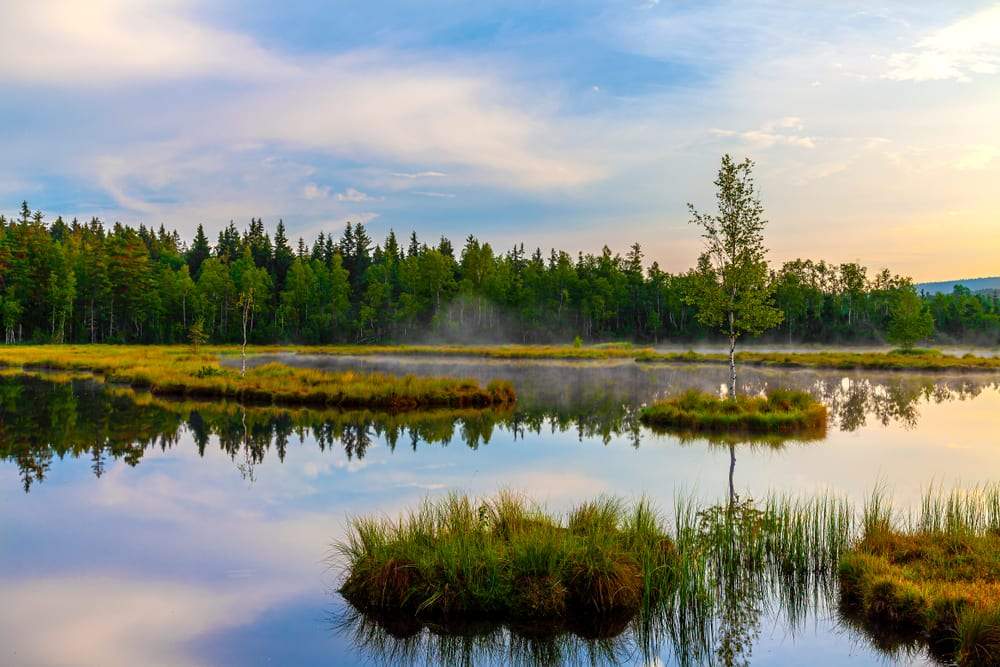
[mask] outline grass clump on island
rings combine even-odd
[[[650,505],[642,501],[630,507],[617,500],[608,498],[585,503],[570,512],[563,522],[517,494],[502,493],[494,499],[479,501],[453,494],[439,500],[426,500],[414,511],[396,521],[386,518],[354,518],[348,538],[337,547],[346,562],[348,574],[340,591],[357,610],[367,613],[405,613],[436,620],[479,619],[508,623],[546,623],[548,627],[581,625],[593,628],[614,619],[626,623],[641,607],[655,604],[672,590],[677,557],[675,547]]]
[[[853,548],[842,556],[838,569],[842,607],[852,619],[880,641],[925,642],[934,655],[964,667],[1000,664],[1000,486],[993,485],[967,491],[952,491],[948,495],[932,489],[926,493],[917,520],[902,527],[883,498],[876,494],[864,510],[863,532]]]
[[[727,432],[759,434],[793,434],[801,432],[815,432],[825,430],[827,422],[827,408],[807,392],[775,389],[762,396],[742,396],[724,398],[696,390],[689,390],[678,395],[655,402],[641,409],[639,418],[645,425],[655,428],[688,433],[707,432],[714,433]]]
[[[400,376],[381,373],[294,368],[280,363],[269,363],[249,368],[244,375],[238,369],[221,366],[218,358],[227,348],[205,348],[197,352],[181,347],[147,346],[45,346],[13,347],[0,352],[0,366],[71,371],[87,371],[103,375],[107,381],[121,383],[156,394],[203,398],[224,398],[250,402],[349,408],[368,408],[400,410],[430,407],[487,407],[513,404],[517,398],[509,382],[493,381],[485,387],[473,379]]]

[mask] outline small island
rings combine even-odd
[[[774,434],[789,435],[826,430],[827,408],[807,392],[775,389],[762,396],[741,395],[723,398],[696,390],[689,390],[678,395],[655,402],[641,409],[640,421],[651,428],[686,433],[700,433]]]
[[[365,408],[397,411],[424,408],[480,408],[513,405],[516,401],[515,391],[509,382],[495,380],[484,386],[474,379],[405,375],[352,371],[335,372],[294,367],[278,363],[267,363],[242,369],[220,365],[221,355],[236,354],[238,347],[212,349],[171,346],[17,346],[0,352],[0,367],[90,372],[101,376],[108,382],[123,384],[158,395],[200,398],[225,398],[251,403],[346,408]]]
[[[521,496],[503,492],[495,498],[481,501],[457,494],[429,500],[398,520],[374,517],[353,519],[347,539],[337,546],[348,574],[339,592],[362,613],[408,614],[442,622],[472,619],[504,623],[532,622],[553,629],[570,627],[586,635],[611,627],[620,629],[640,610],[656,603],[672,590],[677,556],[674,543],[649,504],[642,501],[630,507],[615,498],[596,499],[577,506],[563,522]]]

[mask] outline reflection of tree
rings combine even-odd
[[[16,462],[25,490],[46,477],[54,456],[88,457],[94,474],[101,477],[111,460],[137,465],[148,447],[169,448],[186,432],[203,456],[212,439],[247,473],[257,466],[272,452],[282,462],[291,441],[312,437],[322,451],[340,447],[350,459],[363,459],[374,442],[385,442],[393,451],[397,446],[448,445],[459,441],[474,450],[490,442],[499,426],[518,439],[550,432],[576,433],[579,439],[598,439],[606,444],[622,437],[638,448],[648,431],[638,423],[638,406],[681,382],[718,389],[716,378],[702,368],[695,372],[687,368],[647,370],[636,365],[619,368],[547,366],[523,371],[527,388],[515,411],[449,410],[400,413],[244,407],[224,402],[173,402],[88,380],[17,374],[0,376],[0,458]],[[832,424],[848,432],[862,427],[870,418],[881,424],[916,425],[921,404],[967,399],[996,384],[973,376],[936,379],[906,375],[843,377],[834,373],[781,374],[780,383],[812,391],[828,405]],[[730,446],[730,478],[735,474],[736,446],[782,447],[789,441],[781,437],[728,440],[723,437],[680,433],[680,440]],[[772,377],[748,371],[743,381],[745,391],[760,391],[779,382]],[[803,434],[796,440],[813,440],[825,434]]]

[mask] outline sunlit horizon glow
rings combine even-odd
[[[0,210],[9,215],[25,200],[48,214],[176,228],[188,240],[200,222],[212,237],[232,219],[242,227],[253,215],[273,227],[281,217],[293,238],[339,231],[345,220],[365,222],[375,240],[415,230],[427,242],[446,235],[458,244],[471,233],[502,249],[523,241],[530,248],[623,252],[635,241],[668,272],[691,267],[700,246],[697,230],[687,224],[687,201],[705,210],[713,205],[712,183],[721,153],[752,157],[767,211],[771,262],[801,257],[882,267],[925,281],[1000,275],[1000,4],[995,2],[791,4],[630,0],[527,8],[519,3],[372,3],[353,9],[307,0],[282,4],[162,0],[148,2],[47,0],[0,5],[0,124],[5,142],[0,162]]]

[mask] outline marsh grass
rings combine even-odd
[[[778,613],[796,628],[813,612],[838,605],[847,624],[866,634],[877,649],[902,658],[926,647],[938,658],[965,666],[997,664],[1000,659],[1000,485],[950,490],[930,487],[913,513],[896,512],[885,488],[877,488],[860,508],[831,493],[807,497],[772,495],[761,500],[703,506],[691,499],[678,498],[670,530],[647,502],[629,505],[611,497],[581,504],[565,516],[554,516],[520,496],[505,494],[486,502],[457,495],[425,503],[403,518],[355,518],[349,539],[338,548],[348,567],[341,591],[359,613],[386,633],[417,646],[427,627],[442,647],[454,633],[468,649],[468,619],[482,621],[479,645],[556,656],[575,640],[554,640],[565,632],[619,646],[614,640],[625,632],[644,657],[656,656],[666,640],[683,663],[747,663],[764,613]],[[497,622],[510,630],[502,642],[495,633]]]
[[[510,641],[536,653],[575,643],[553,639],[567,633],[580,638],[608,642],[627,632],[637,649],[652,659],[666,640],[687,663],[711,660],[714,645],[724,644],[729,657],[749,651],[756,621],[773,598],[790,607],[794,623],[804,619],[810,596],[832,572],[853,528],[848,504],[829,495],[808,500],[774,495],[760,504],[749,502],[704,507],[690,499],[678,498],[671,526],[647,501],[631,503],[606,497],[582,503],[564,515],[553,515],[522,496],[506,493],[485,501],[456,494],[427,501],[400,518],[360,517],[351,520],[349,535],[331,558],[345,568],[341,593],[369,623],[354,620],[354,629],[365,628],[367,639],[395,646],[393,657],[431,641],[418,632],[427,627],[437,639],[453,634],[459,647],[472,619],[510,628]],[[444,638],[430,642],[439,649]]]
[[[799,432],[825,433],[827,418],[827,408],[807,392],[774,389],[765,396],[740,396],[736,398],[723,398],[696,390],[690,390],[673,397],[658,401],[640,410],[640,420],[647,426],[684,433],[713,432],[731,432],[755,434],[791,434]]]
[[[636,346],[630,343],[606,343],[591,345],[500,345],[476,346],[452,345],[348,345],[305,347],[272,348],[276,351],[300,351],[304,353],[344,356],[356,355],[443,356],[476,357],[496,359],[633,360],[640,362],[708,363],[721,364],[728,363],[728,356],[720,353],[678,352],[662,352],[650,347]],[[947,355],[936,350],[914,348],[910,350],[899,349],[886,352],[742,352],[737,354],[737,363],[757,366],[887,370],[931,370],[984,371],[1000,370],[1000,358],[978,356],[970,353],[962,356]]]
[[[842,608],[872,634],[890,634],[903,642],[924,641],[935,654],[963,665],[994,665],[1000,663],[1000,485],[986,485],[967,489],[946,490],[932,486],[923,496],[917,513],[903,517],[893,512],[883,491],[876,491],[863,510],[862,533],[853,548],[842,557],[838,568]]]
[[[406,376],[350,371],[331,372],[322,370],[295,368],[279,363],[268,363],[248,369],[245,375],[219,365],[219,355],[227,349],[204,348],[196,353],[182,347],[130,346],[34,346],[8,348],[0,352],[0,366],[80,372],[88,371],[102,375],[109,382],[126,384],[156,394],[203,398],[225,398],[254,403],[396,410],[436,407],[473,408],[514,404],[516,399],[513,388],[508,382],[494,381],[484,387],[472,379]]]

